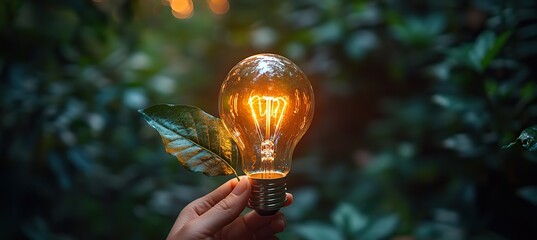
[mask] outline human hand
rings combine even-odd
[[[235,179],[230,180],[212,192],[190,203],[182,210],[172,228],[167,238],[168,240],[177,239],[252,239],[258,240],[263,239],[275,238],[275,234],[284,230],[285,226],[285,219],[283,214],[279,212],[271,216],[262,216],[253,211],[241,216],[240,215],[245,208],[247,204],[251,189],[250,182],[247,177],[241,177],[240,183]],[[288,193],[285,206],[290,205],[293,201],[293,196]]]

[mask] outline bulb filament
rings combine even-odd
[[[260,147],[261,151],[261,155],[262,171],[265,173],[273,171],[274,167],[272,165],[276,154],[274,150],[274,138],[279,131],[280,125],[282,121],[284,113],[287,107],[287,102],[283,97],[263,96],[254,95],[250,97],[248,103],[250,107],[253,120],[258,130],[259,136],[263,140]],[[261,123],[264,123],[264,132],[262,129]],[[264,137],[260,134],[264,133]]]
[[[252,117],[258,130],[262,129],[259,123],[264,117],[265,123],[265,135],[262,139],[273,141],[273,136],[271,135],[272,123],[272,118],[276,119],[276,123],[274,127],[274,135],[276,135],[278,131],[283,118],[283,116],[287,106],[287,101],[283,97],[261,96],[255,95],[250,97],[248,103],[251,109]],[[257,131],[260,133],[263,131]]]

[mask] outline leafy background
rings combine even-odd
[[[217,117],[217,97],[220,84],[231,67],[240,60],[255,53],[270,52],[287,56],[305,71],[313,85],[317,101],[315,117],[310,129],[295,151],[288,189],[295,195],[296,204],[284,210],[290,226],[279,237],[289,239],[526,239],[537,229],[537,155],[518,143],[506,150],[501,147],[514,141],[523,130],[537,124],[537,87],[536,74],[537,4],[531,0],[415,1],[322,1],[308,0],[286,1],[230,1],[227,14],[214,14],[208,6],[208,1],[194,0],[194,13],[189,19],[175,19],[167,0],[45,0],[37,1],[7,0],[0,3],[0,94],[1,98],[0,173],[2,191],[0,232],[3,239],[161,239],[166,236],[177,214],[188,203],[232,177],[210,178],[183,170],[172,156],[166,155],[158,134],[145,123],[136,110],[158,103],[192,104]]]

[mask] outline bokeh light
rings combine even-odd
[[[170,4],[172,11],[173,16],[179,19],[185,19],[189,18],[193,15],[194,9],[193,3],[192,0],[170,0]]]
[[[229,2],[226,0],[207,0],[208,5],[212,12],[216,14],[224,14],[228,12],[229,8]]]

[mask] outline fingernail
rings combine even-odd
[[[248,179],[244,178],[242,178],[240,182],[236,185],[232,192],[235,195],[241,195],[247,189]]]

